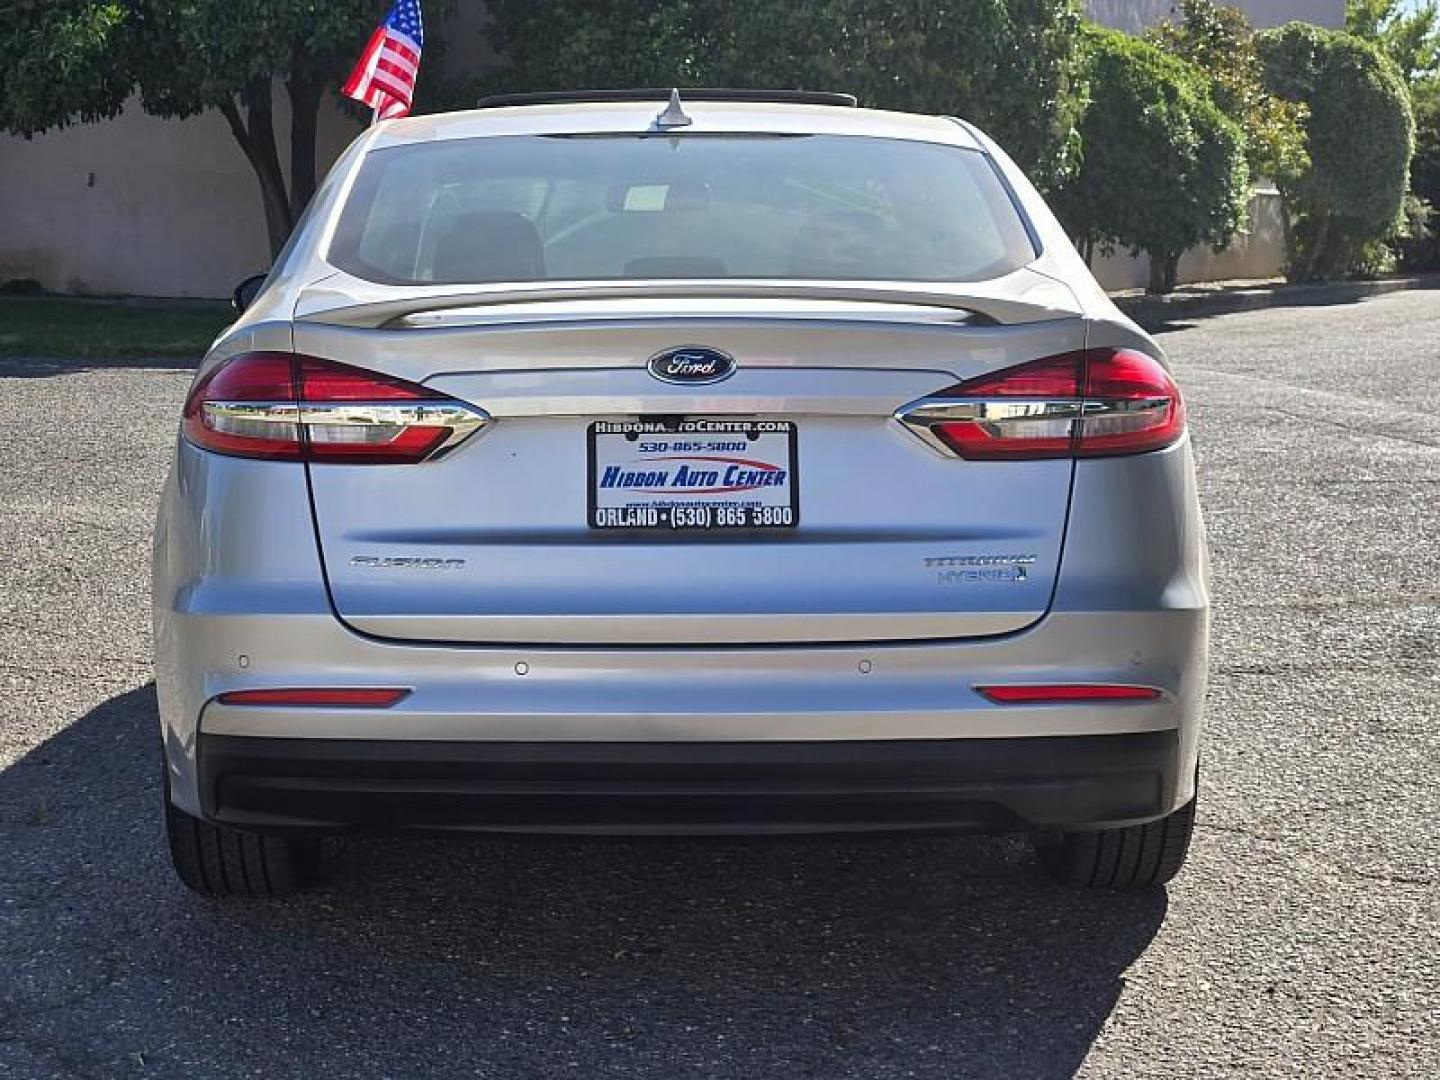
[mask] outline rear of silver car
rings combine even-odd
[[[697,105],[685,135],[650,131],[650,104],[507,110],[381,126],[343,158],[255,306],[218,342],[198,375],[156,529],[155,628],[172,846],[186,883],[209,892],[283,892],[313,868],[308,836],[331,830],[420,828],[587,832],[760,832],[944,827],[1036,832],[1052,871],[1079,884],[1145,886],[1174,874],[1188,837],[1205,666],[1207,607],[1203,539],[1181,402],[1149,341],[1104,300],[1038,196],[983,135],[955,122],[811,106]],[[963,156],[1005,230],[970,279],[925,276],[871,219],[904,236],[905,211],[886,209],[884,179],[813,178],[849,140]],[[729,260],[694,253],[697,228],[741,233],[725,175],[763,167],[782,135],[780,178],[801,193],[772,201],[780,274],[742,260],[768,242],[742,236]],[[448,141],[413,229],[383,202],[386,183],[425,177],[411,146]],[[592,170],[626,178],[565,219],[565,186],[538,195],[534,173],[572,178]],[[503,163],[473,184],[466,161]],[[608,273],[599,256],[615,247],[627,256]]]

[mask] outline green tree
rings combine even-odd
[[[1211,101],[1203,72],[1145,42],[1122,33],[1093,27],[1086,30],[1086,52],[1092,99],[1080,128],[1084,160],[1077,175],[1057,196],[1060,214],[1087,254],[1099,242],[1149,254],[1149,292],[1160,293],[1174,289],[1179,258],[1186,250],[1203,242],[1219,248],[1229,241],[1243,220],[1250,186],[1242,130]]]
[[[25,136],[73,122],[95,121],[113,116],[131,89],[134,80],[114,62],[115,40],[128,12],[120,3],[97,3],[92,0],[12,0],[0,13],[0,48],[7,60],[0,68],[0,129]]]
[[[316,187],[315,141],[320,106],[326,95],[339,87],[385,9],[385,0],[90,0],[11,0],[0,26],[0,48],[8,62],[0,71],[0,129],[28,136],[58,126],[113,117],[136,90],[146,111],[162,117],[188,117],[212,108],[222,113],[259,182],[272,252],[279,250]],[[279,132],[274,107],[276,86],[289,101],[289,132]],[[280,139],[289,139],[289,169],[283,168]],[[433,0],[426,7],[431,20],[443,13]]]
[[[1203,70],[1210,81],[1213,101],[1244,130],[1247,141],[1247,159],[1252,176],[1281,181],[1294,178],[1308,167],[1303,124],[1308,111],[1303,103],[1283,100],[1267,92],[1264,81],[1264,69],[1255,48],[1253,28],[1239,8],[1214,3],[1210,0],[1180,0],[1175,21],[1165,21],[1146,35],[1155,45]]]
[[[1412,90],[1416,128],[1415,152],[1411,163],[1411,190],[1413,198],[1411,235],[1402,246],[1403,261],[1408,268],[1424,270],[1440,269],[1440,223],[1437,219],[1437,210],[1440,206],[1440,75],[1415,85]]]
[[[1291,280],[1306,281],[1342,275],[1360,262],[1366,246],[1384,238],[1395,226],[1407,188],[1408,170],[1414,144],[1414,124],[1406,88],[1397,68],[1374,47],[1354,36],[1300,22],[1256,34],[1257,49],[1265,67],[1267,87],[1277,96],[1309,106],[1306,130],[1310,166],[1295,178],[1278,180],[1286,209]]]
[[[1416,148],[1411,167],[1411,193],[1407,195],[1401,217],[1403,222],[1389,241],[1407,268],[1429,269],[1440,265],[1440,234],[1435,209],[1440,203],[1436,177],[1440,116],[1440,4],[1435,0],[1408,5],[1401,0],[1351,0],[1347,5],[1347,31],[1375,45],[1397,65],[1409,84],[1416,125]]]
[[[488,78],[486,89],[511,91],[648,86],[726,86],[850,91],[867,106],[964,115],[991,133],[1042,186],[1055,184],[1074,165],[1077,147],[1076,126],[1083,104],[1076,50],[1080,21],[1075,0],[970,0],[962,4],[937,4],[930,0],[896,0],[884,5],[865,0],[573,0],[490,0],[495,47],[506,63]]]
[[[1440,207],[1440,76],[1416,87],[1413,96],[1417,127],[1416,150],[1412,164],[1412,183],[1413,191]]]
[[[1394,62],[1408,82],[1413,84],[1440,73],[1440,2],[1429,0],[1414,6],[1408,5],[1402,0],[1348,0],[1346,11],[1346,31],[1377,46],[1381,52]]]

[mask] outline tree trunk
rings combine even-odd
[[[286,83],[291,104],[290,161],[290,190],[289,205],[293,222],[297,222],[312,198],[316,188],[316,137],[319,110],[324,90],[323,83],[293,75]],[[303,65],[295,63],[297,70]]]
[[[263,96],[253,87],[242,95],[246,108],[246,115],[242,116],[239,105],[233,100],[222,103],[219,108],[257,177],[262,197],[272,258],[281,249],[294,223],[275,146],[272,110],[268,102],[268,85]]]
[[[1302,281],[1315,281],[1320,275],[1320,271],[1327,257],[1326,248],[1329,242],[1331,221],[1330,215],[1327,213],[1320,215],[1310,238],[1310,249],[1304,261]]]
[[[1147,252],[1149,260],[1149,270],[1147,292],[1154,295],[1161,295],[1171,292],[1175,289],[1178,276],[1178,268],[1179,254],[1160,250],[1151,250]]]
[[[1291,284],[1298,280],[1300,257],[1295,244],[1295,223],[1290,210],[1292,198],[1286,189],[1277,185],[1280,195],[1280,215],[1285,256],[1285,276]]]
[[[270,80],[258,80],[245,89],[238,101],[228,100],[219,107],[257,178],[262,198],[272,259],[278,254],[313,195],[316,187],[316,136],[319,109],[324,93],[323,83],[298,77],[287,80],[286,87],[292,108],[290,139],[291,158],[288,190],[278,153],[274,122]]]
[[[251,84],[243,95],[247,106],[251,144],[255,148],[258,175],[266,205],[267,221],[272,258],[278,253],[288,237],[295,221],[287,195],[276,142],[274,126],[272,88],[269,78]]]

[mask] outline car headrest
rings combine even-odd
[[[875,276],[891,245],[891,238],[885,222],[875,214],[860,211],[817,213],[806,220],[795,235],[788,261],[790,274],[801,277],[846,277]]]
[[[545,277],[543,246],[537,229],[525,215],[512,211],[469,212],[460,216],[438,243],[434,252],[433,275],[436,283],[460,283],[537,280]]]

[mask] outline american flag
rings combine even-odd
[[[419,0],[395,0],[385,20],[373,33],[342,91],[347,96],[371,106],[378,120],[408,116],[412,104],[423,44],[423,27]]]

